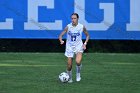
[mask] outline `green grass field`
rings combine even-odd
[[[0,93],[140,93],[140,54],[118,54],[112,53],[114,54],[106,53],[91,53],[85,54],[84,53],[82,62],[83,66],[81,74],[82,74],[82,79],[80,82],[76,82],[75,79],[75,60],[73,63],[73,78],[74,82],[70,84],[66,83],[61,83],[58,79],[58,75],[62,72],[66,70],[66,59],[63,53],[0,53]]]

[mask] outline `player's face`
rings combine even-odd
[[[75,26],[78,22],[78,19],[76,15],[72,15],[71,18],[73,26],[74,24]]]

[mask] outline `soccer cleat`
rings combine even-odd
[[[76,76],[76,81],[79,82],[81,80],[80,73],[77,73]]]
[[[81,79],[81,77],[77,78],[76,79],[76,80],[78,83]]]
[[[70,79],[69,78],[68,83],[72,83],[73,81],[74,80]]]

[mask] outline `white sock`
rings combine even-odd
[[[76,65],[76,73],[80,73],[82,65],[82,64],[79,66]]]
[[[72,70],[70,71],[67,70],[68,76],[69,74],[69,79],[72,79]]]

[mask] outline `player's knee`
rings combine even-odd
[[[79,65],[81,64],[81,60],[80,59],[76,59],[76,64]]]

